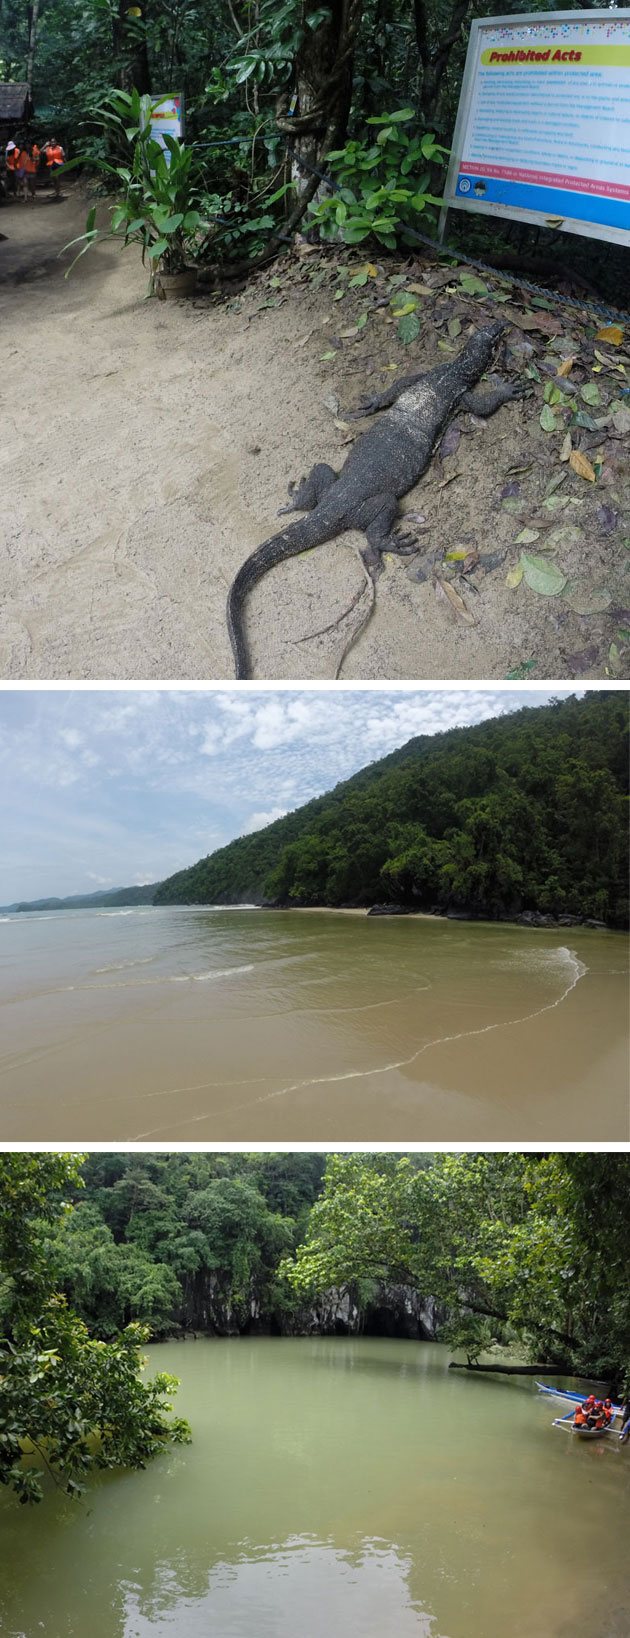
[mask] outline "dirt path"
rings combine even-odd
[[[317,460],[343,461],[348,432],[334,421],[334,398],[355,403],[371,374],[435,361],[437,341],[429,331],[406,354],[377,312],[357,338],[339,342],[335,360],[322,361],[338,323],[330,283],[282,274],[280,286],[262,282],[229,305],[209,295],[191,303],[144,302],[145,276],[135,252],[104,245],[84,258],[67,281],[56,253],[84,226],[85,201],[73,194],[57,205],[42,194],[33,207],[12,204],[0,211],[0,329],[2,337],[2,544],[4,597],[0,623],[0,675],[10,678],[221,678],[233,675],[223,612],[228,585],[243,556],[274,529],[287,484]],[[524,520],[500,498],[510,470],[531,471],[550,450],[529,405],[504,408],[488,426],[465,419],[458,454],[445,457],[405,503],[407,509],[424,517],[419,543],[478,554],[477,573],[459,582],[471,623],[461,617],[419,560],[390,560],[378,584],[376,614],[346,662],[343,676],[373,678],[502,678],[519,666],[531,677],[606,676],[611,642],[617,649],[616,674],[626,674],[623,642],[622,535],[630,536],[627,448],[616,445],[605,498],[616,523],[583,528],[590,487],[570,473],[571,519],[580,518],[566,567],[610,588],[606,611],[579,615],[562,600],[505,585],[512,543]],[[257,677],[331,677],[356,613],[339,630],[303,643],[297,639],[335,620],[360,589],[362,578],[350,534],[273,572],[250,599],[248,623]],[[343,304],[346,325],[354,295]]]

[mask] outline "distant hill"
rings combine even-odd
[[[238,839],[157,885],[154,904],[264,902],[289,905],[366,905],[384,899],[402,906],[442,911],[451,909],[496,919],[526,912],[595,918],[620,926],[628,922],[627,803],[628,775],[628,697],[618,692],[596,692],[517,711],[476,726],[418,738],[261,831]]]
[[[135,886],[61,898],[44,898],[39,900],[18,902],[12,905],[0,907],[1,914],[40,911],[130,906],[152,903],[159,884],[153,883],[143,886]]]

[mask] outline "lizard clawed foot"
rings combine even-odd
[[[296,510],[295,499],[295,492],[298,487],[295,480],[290,480],[287,486],[287,491],[289,498],[289,503],[279,508],[276,515],[281,516]],[[299,481],[303,483],[304,479]]]
[[[517,381],[510,384],[511,388],[510,399],[515,400],[523,399],[532,395],[533,389],[531,382],[527,381]]]
[[[344,411],[344,420],[353,420],[360,419],[374,412],[377,407],[377,400],[364,400],[355,409]]]
[[[381,552],[390,552],[396,555],[407,556],[413,555],[418,552],[420,548],[417,540],[410,532],[400,532],[390,537],[380,548]]]

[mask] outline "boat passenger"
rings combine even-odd
[[[573,1418],[573,1426],[577,1428],[586,1428],[588,1425],[588,1408],[586,1403],[577,1406]]]
[[[609,1426],[614,1418],[614,1412],[611,1399],[607,1398],[603,1404],[603,1412],[605,1421],[605,1425]]]

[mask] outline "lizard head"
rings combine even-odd
[[[474,333],[460,357],[466,379],[466,385],[473,386],[495,358],[499,344],[506,328],[504,322],[498,321],[481,328]]]

